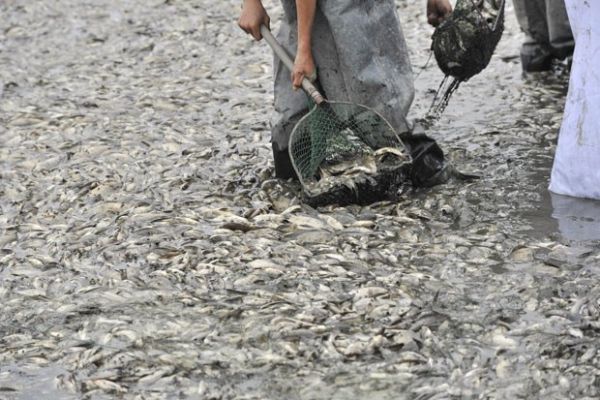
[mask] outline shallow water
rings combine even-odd
[[[600,333],[600,253],[596,228],[596,203],[549,197],[546,187],[566,90],[566,77],[549,74],[522,78],[517,56],[521,37],[509,6],[506,34],[488,69],[461,87],[430,134],[438,139],[458,169],[483,176],[481,180],[407,192],[399,203],[313,209],[296,200],[297,185],[273,181],[268,123],[272,94],[270,55],[265,43],[255,44],[234,25],[240,2],[108,0],[90,2],[59,0],[51,3],[25,0],[1,2],[0,13],[7,27],[0,31],[0,316],[0,397],[30,398],[36,390],[49,399],[90,398],[316,399],[593,398],[600,396],[598,340]],[[397,1],[415,69],[426,64],[430,36],[421,3]],[[432,62],[417,79],[417,99],[410,118],[424,116],[442,76]],[[270,1],[274,22],[281,10]]]
[[[57,389],[55,382],[57,377],[66,373],[66,371],[56,366],[39,367],[24,365],[19,366],[13,365],[3,365],[0,369],[0,398],[8,400],[16,399],[25,400],[50,399],[75,399],[76,396]]]
[[[541,238],[547,236],[560,238],[573,245],[590,245],[594,242],[600,241],[600,201],[577,198],[555,194],[545,189],[549,180],[552,164],[546,160],[537,166],[532,166],[532,173],[531,182],[541,194],[540,200],[537,204],[537,208],[523,212],[521,216],[525,222],[531,225],[531,236]]]

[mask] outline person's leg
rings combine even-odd
[[[405,118],[414,96],[413,77],[407,47],[397,18],[394,0],[370,0],[358,2],[352,0],[320,1],[315,16],[313,31],[313,53],[323,94],[331,100],[355,103],[372,107],[381,113],[399,133],[407,130]],[[272,121],[272,138],[276,175],[281,178],[296,177],[288,156],[288,142],[294,126],[308,112],[308,99],[301,91],[292,91],[290,72],[276,59],[275,66],[275,111]],[[295,0],[282,0],[285,16],[279,36],[280,43],[292,54],[296,51],[297,35]]]
[[[549,42],[552,54],[554,58],[563,59],[572,56],[574,48],[574,40],[567,13],[564,1],[562,0],[546,0],[547,19]]]
[[[343,100],[369,107],[380,113],[398,133],[408,130],[405,118],[408,112],[414,97],[414,86],[412,70],[407,47],[397,14],[395,1],[391,0],[331,0],[318,3],[330,29],[335,45],[335,62],[337,66],[336,76],[341,80],[332,85],[324,76],[320,69],[321,82],[331,100]]]
[[[302,90],[293,91],[290,77],[291,73],[280,60],[275,59],[275,111],[272,120],[272,142],[276,176],[280,178],[297,178],[289,155],[288,144],[292,132],[297,122],[309,112],[309,100]],[[350,97],[343,76],[336,44],[329,25],[320,8],[317,8],[313,28],[313,54],[318,73],[318,80],[315,84],[327,98],[333,92],[334,99],[340,101],[348,101]],[[288,51],[291,55],[295,54],[297,45],[297,22],[295,0],[282,0],[284,11],[284,19],[278,37],[279,41]]]
[[[286,179],[291,178],[297,178],[289,156],[288,145],[289,138],[294,127],[301,118],[308,113],[308,104],[307,97],[300,91],[293,91],[290,78],[290,74],[285,66],[278,59],[275,64],[275,104],[274,111],[271,123],[272,135],[272,145],[276,178]]]
[[[548,31],[546,7],[546,0],[513,0],[515,8],[515,12],[520,26],[526,37],[521,49],[521,58],[523,71],[532,72],[548,70],[551,68],[552,55]],[[547,0],[551,2],[563,1],[561,0]]]
[[[283,63],[275,55],[274,62],[274,110],[271,122],[272,139],[271,138],[276,178],[282,179],[297,178],[296,174],[289,156],[288,145],[289,138],[294,127],[301,118],[308,113],[308,104],[306,95],[301,91],[293,91],[290,77],[291,73]],[[278,40],[281,44],[291,55],[295,53],[297,45],[297,32],[295,2],[291,0],[283,0],[284,16],[280,29],[277,35]]]

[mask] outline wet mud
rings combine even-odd
[[[398,201],[362,206],[312,208],[297,201],[298,185],[274,181],[268,123],[272,95],[271,56],[265,43],[255,44],[236,27],[239,1],[8,1],[0,3],[0,240],[0,399],[35,398],[34,390],[48,399],[154,399],[171,398],[226,399],[419,399],[482,398],[531,399],[598,398],[600,394],[600,286],[600,258],[596,203],[550,197],[546,190],[568,79],[555,73],[522,77],[517,55],[521,38],[510,6],[505,34],[488,68],[459,88],[442,117],[427,134],[436,138],[459,170],[482,176],[474,182],[454,181],[430,189],[408,190]],[[420,72],[429,57],[431,29],[425,26],[424,5],[398,0],[398,8],[417,74],[417,98],[410,118],[424,117],[442,75],[433,62]],[[275,2],[268,3],[275,24],[281,11]]]

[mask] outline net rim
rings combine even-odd
[[[303,116],[295,125],[290,135],[288,142],[288,154],[293,168],[298,178],[305,193],[310,196],[314,196],[316,194],[311,192],[305,180],[297,166],[292,153],[292,146],[299,127],[304,121],[310,117],[312,113],[316,111],[319,106],[315,104],[306,115]],[[409,162],[412,162],[412,158],[406,147],[397,132],[385,117],[379,112],[374,109],[363,104],[340,101],[333,101],[325,100],[324,102],[330,104],[345,105],[362,108],[374,114],[386,124],[389,129],[393,134],[399,145],[399,148],[405,152],[408,158]],[[403,121],[408,128],[410,126],[405,116],[402,116]]]

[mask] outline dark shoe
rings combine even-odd
[[[552,61],[553,57],[548,53],[544,53],[532,54],[522,53],[521,58],[522,68],[524,72],[537,72],[548,71],[552,69]]]
[[[552,68],[552,63],[553,55],[548,45],[538,42],[531,38],[527,38],[521,49],[521,58],[522,68],[524,72],[535,72],[550,71]]]

